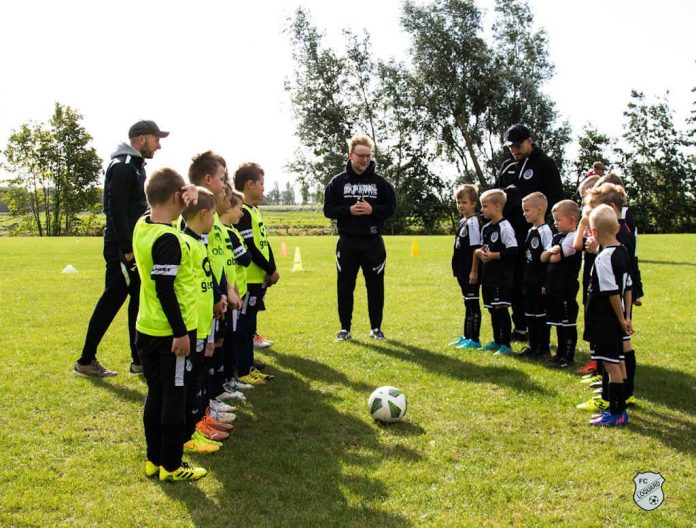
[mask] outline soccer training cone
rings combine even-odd
[[[293,267],[292,266],[291,272],[297,272],[304,271],[302,261],[300,249],[299,247],[296,247],[295,251]]]
[[[77,271],[71,264],[68,264],[62,271],[62,273],[70,274],[74,274],[78,272]]]
[[[419,256],[419,245],[417,239],[413,239],[411,247],[411,256]]]
[[[288,257],[288,249],[287,244],[285,240],[284,240],[282,241],[281,242],[281,249],[280,253],[281,257]]]

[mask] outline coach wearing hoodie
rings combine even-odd
[[[368,311],[372,338],[381,340],[385,338],[381,328],[384,300],[384,280],[386,253],[382,238],[383,222],[393,215],[396,205],[394,190],[389,182],[375,172],[375,163],[372,159],[374,144],[368,136],[358,135],[349,140],[349,157],[345,171],[333,177],[325,189],[324,212],[325,216],[336,221],[339,238],[336,250],[338,309],[341,328],[337,335],[336,341],[343,341],[351,338],[351,325],[353,306],[353,297],[358,270],[362,268],[367,291]]]
[[[95,308],[89,323],[82,354],[74,366],[74,374],[90,377],[112,377],[117,373],[104,367],[96,359],[97,346],[129,294],[128,318],[129,336],[132,360],[130,372],[134,374],[142,373],[142,369],[135,345],[135,323],[138,311],[140,280],[136,269],[132,246],[132,233],[137,220],[143,215],[148,207],[144,191],[146,159],[151,159],[160,148],[160,139],[168,136],[169,132],[161,131],[154,121],[140,120],[129,129],[129,143],[122,143],[111,156],[111,160],[105,174],[104,191],[104,212],[106,216],[103,253],[106,265],[105,289]]]
[[[539,148],[533,141],[530,130],[524,125],[516,124],[507,129],[505,145],[509,148],[510,157],[503,162],[496,179],[495,187],[504,190],[508,197],[504,211],[504,217],[512,224],[519,247],[524,247],[526,236],[530,226],[524,219],[521,202],[522,198],[533,192],[542,192],[548,200],[547,215],[549,217],[554,204],[563,198],[562,184],[559,171],[554,161]],[[525,253],[520,250],[515,269],[515,283],[512,294],[512,305],[514,329],[513,340],[525,341],[527,336],[527,326],[521,287],[521,280],[525,264]]]

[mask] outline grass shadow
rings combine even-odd
[[[642,412],[630,413],[630,420],[628,426],[631,430],[645,436],[653,438],[665,445],[681,452],[693,454],[696,453],[696,442],[693,441],[694,422],[656,412],[652,410]]]
[[[401,342],[391,339],[387,341],[365,343],[354,340],[354,343],[371,350],[404,361],[412,361],[429,371],[451,378],[464,381],[486,383],[493,383],[499,385],[504,385],[521,392],[532,392],[551,396],[556,393],[531,381],[528,375],[517,369],[505,366],[482,366]]]
[[[638,356],[639,361],[636,372],[636,393],[639,399],[646,399],[666,406],[670,408],[692,414],[696,408],[696,377],[681,371],[647,364],[641,364]]]
[[[693,267],[696,266],[696,263],[692,262],[679,262],[669,261],[647,260],[641,259],[639,264],[655,264],[659,265],[678,266],[689,266]]]
[[[147,392],[147,385],[141,375],[143,390],[139,391],[114,383],[108,380],[108,378],[93,378],[81,377],[89,382],[94,386],[98,388],[107,390],[111,392],[120,399],[127,402],[135,402],[140,404],[144,404]]]

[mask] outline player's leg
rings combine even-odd
[[[371,331],[379,330],[381,334],[381,328],[383,316],[384,298],[384,279],[387,256],[383,240],[379,235],[374,237],[366,237],[363,250],[361,253],[360,263],[365,281],[367,293],[368,309]]]
[[[523,292],[524,293],[525,311],[525,315],[527,319],[528,337],[528,347],[524,354],[527,357],[533,358],[539,355],[540,347],[540,341],[539,328],[537,321],[540,315],[539,312],[539,299],[540,295],[536,292],[530,289]]]
[[[527,341],[528,335],[527,319],[525,313],[525,304],[524,297],[521,285],[526,263],[526,257],[524,252],[520,250],[514,261],[514,279],[512,288],[510,290],[510,299],[512,310],[512,323],[514,323],[514,331],[512,334],[514,341]]]
[[[350,331],[352,318],[353,306],[353,298],[357,275],[359,267],[359,260],[354,247],[354,240],[350,237],[343,236],[338,239],[336,250],[338,314],[342,330]]]
[[[135,342],[136,336],[136,323],[139,307],[139,298],[141,281],[137,270],[134,265],[127,269],[129,279],[128,284],[128,294],[129,296],[128,313],[129,344],[130,344],[132,364],[129,371],[134,374],[140,374],[142,371],[140,360]]]
[[[465,301],[465,337],[468,338],[473,346],[480,346],[481,309],[479,302],[479,284],[468,284],[468,280],[464,292]]]

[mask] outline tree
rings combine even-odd
[[[264,201],[263,199],[265,205],[277,205],[281,203],[281,191],[280,193],[279,184],[275,180],[273,189],[269,192],[264,195]]]
[[[102,163],[94,148],[87,146],[92,138],[80,124],[81,116],[68,106],[56,103],[53,116],[48,123],[26,123],[12,133],[3,154],[5,159],[4,169],[14,176],[9,181],[10,188],[7,195],[10,206],[10,214],[17,215],[31,214],[33,225],[40,236],[58,236],[72,233],[80,212],[87,210],[98,201],[99,194],[96,186]]]
[[[293,188],[290,182],[286,182],[286,186],[285,190],[281,192],[280,199],[280,203],[284,205],[295,205],[295,193]]]
[[[577,186],[580,183],[595,161],[602,161],[607,167],[612,164],[608,153],[614,146],[613,140],[607,135],[601,133],[590,124],[588,124],[583,127],[581,134],[578,138],[578,142],[579,148],[577,158],[574,164]]]

